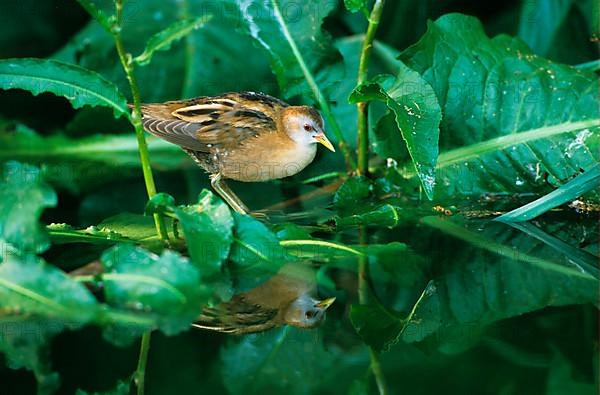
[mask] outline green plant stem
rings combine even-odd
[[[364,305],[369,303],[368,276],[368,255],[363,255],[358,257],[358,288],[359,304]],[[370,363],[370,368],[373,374],[380,395],[387,395],[387,389],[378,354],[371,347],[367,346],[369,351]],[[368,242],[366,227],[360,225],[359,230],[359,244],[364,247]]]
[[[147,364],[148,354],[150,346],[151,335],[149,331],[142,336],[140,349],[140,353],[138,361],[138,365],[135,374],[134,379],[137,389],[137,395],[143,395],[145,388],[145,373]]]
[[[367,275],[368,255],[360,255],[358,258],[358,288],[359,302],[361,305],[368,304],[369,300]],[[358,229],[359,238],[358,242],[361,247],[366,245],[367,241],[367,235],[365,227],[362,224]]]
[[[116,14],[116,24],[111,31],[113,35],[118,54],[130,86],[134,105],[131,120],[135,130],[146,190],[149,198],[152,198],[156,193],[156,188],[149,159],[148,148],[141,120],[141,104],[140,95],[134,72],[134,67],[131,55],[126,53],[121,35],[122,25],[122,16],[123,4],[122,0],[115,0]],[[134,377],[138,395],[143,395],[145,388],[145,375],[151,336],[151,332],[147,332],[142,335],[138,365]],[[154,220],[156,226],[157,232],[162,240],[168,240],[168,235],[164,220],[159,214],[153,214]]]
[[[378,354],[369,346],[369,352],[371,364],[371,369],[375,378],[376,384],[380,395],[387,395],[387,389],[385,381]]]
[[[332,113],[329,105],[309,69],[288,28],[282,15],[277,1],[272,0],[274,14],[282,28],[282,32],[287,40],[309,86],[322,111],[325,118],[332,129],[338,143],[338,145],[345,159],[346,165],[351,169],[357,168],[353,156],[340,127]]]
[[[358,72],[357,86],[362,85],[366,81],[368,74],[368,69],[373,43],[382,13],[385,0],[375,0],[369,19],[369,23],[362,46]],[[358,102],[357,107],[358,112],[357,119],[358,143],[357,141],[358,150],[357,171],[359,175],[367,176],[368,170],[368,155],[369,151],[368,128],[368,102]],[[360,304],[367,304],[369,295],[367,278],[368,260],[368,256],[360,256],[358,259],[358,291]],[[387,390],[383,373],[379,360],[378,354],[369,346],[370,367],[375,379],[378,389],[380,395],[387,395]],[[368,240],[368,234],[365,226],[359,226],[359,244],[362,246],[366,245]]]
[[[148,148],[141,120],[141,101],[138,87],[134,72],[134,68],[130,53],[126,53],[121,35],[122,7],[122,0],[115,0],[117,21],[115,26],[111,30],[119,57],[129,83],[132,95],[134,107],[131,117],[131,121],[135,130],[143,175],[148,197],[150,198],[157,194],[149,158]],[[153,215],[158,234],[162,240],[168,240],[168,233],[163,218],[158,214]]]
[[[366,34],[362,45],[358,71],[357,86],[361,85],[366,81],[368,74],[368,67],[373,46],[375,36],[381,17],[385,0],[376,0],[374,4],[369,18],[369,22]],[[368,102],[359,102],[357,105],[358,114],[357,119],[358,141],[358,165],[357,169],[359,175],[366,175],[368,171],[368,154],[369,150],[368,129]]]

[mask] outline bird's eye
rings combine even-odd
[[[305,317],[308,319],[310,319],[314,317],[314,312],[312,311],[308,311],[305,313]]]
[[[313,130],[312,126],[310,124],[306,123],[303,127],[305,131],[309,131]]]

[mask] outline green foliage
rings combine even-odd
[[[62,319],[83,324],[91,320],[96,313],[97,303],[95,299],[85,287],[69,278],[65,273],[56,268],[30,256],[22,260],[10,255],[0,266],[0,308],[7,309],[18,313],[32,315],[40,315],[50,318]]]
[[[296,328],[286,327],[264,334],[251,335],[240,339],[230,341],[224,349],[221,357],[223,368],[223,379],[231,394],[258,394],[267,391],[278,393],[304,394],[316,392],[323,383],[344,368],[343,363],[344,355],[324,348],[323,339],[317,334],[313,332],[304,332]],[[337,384],[346,387],[343,383]]]
[[[439,124],[441,119],[441,110],[432,87],[416,72],[401,64],[400,71],[396,77],[388,76],[379,76],[374,80],[356,88],[350,97],[351,102],[375,100],[383,101],[394,114],[397,126],[396,130],[383,129],[376,132],[376,139],[385,139],[389,145],[397,147],[400,143],[399,138],[395,138],[389,135],[400,133],[405,142],[424,189],[430,199],[433,195],[433,190],[435,183],[435,167],[438,156]],[[402,160],[397,156],[393,156],[393,160]]]
[[[131,173],[139,174],[140,160],[134,135],[97,135],[76,139],[58,133],[50,136],[42,136],[21,125],[17,125],[15,132],[0,130],[0,162],[15,160],[39,165],[45,179],[52,184],[65,188],[77,193],[108,183],[120,177],[132,177]],[[153,164],[165,170],[181,168],[185,162],[185,154],[176,147],[158,139],[153,139],[148,142]]]
[[[156,317],[156,326],[167,334],[174,334],[189,328],[189,324],[199,315],[203,304],[207,302],[207,294],[205,286],[200,282],[201,274],[187,259],[172,251],[166,251],[160,256],[148,252],[140,248],[129,245],[118,245],[104,252],[101,259],[104,270],[100,280],[104,282],[106,299],[108,303],[120,309],[149,313]]]
[[[352,305],[349,317],[354,327],[365,343],[378,352],[389,350],[389,347],[397,342],[404,325],[403,321],[388,312],[384,307],[377,303],[370,305]]]
[[[28,251],[41,253],[48,248],[49,242],[47,234],[37,221],[45,208],[55,206],[57,202],[56,194],[42,179],[38,168],[12,161],[5,164],[0,185],[0,242],[9,243],[18,250]],[[3,248],[0,257],[7,251]]]
[[[184,20],[176,22],[164,30],[153,35],[148,41],[144,50],[141,54],[134,58],[134,60],[139,66],[144,66],[149,64],[154,53],[158,51],[165,51],[170,49],[173,42],[180,40],[195,30],[201,27],[211,19],[211,16],[204,16],[206,17]]]
[[[344,0],[344,4],[347,9],[351,12],[353,12],[362,11],[366,9],[367,5],[367,0]]]
[[[210,191],[203,190],[198,199],[198,204],[186,206],[175,206],[174,199],[166,194],[157,194],[149,201],[147,212],[168,212],[175,216],[177,223],[181,225],[193,263],[200,269],[205,276],[209,276],[219,273],[222,263],[229,254],[230,247],[233,240],[232,229],[234,221],[228,206],[219,199],[217,200]]]
[[[503,215],[497,218],[497,220],[506,222],[530,220],[556,207],[574,200],[578,197],[596,189],[600,181],[600,165],[597,164],[586,172],[539,199]]]
[[[75,65],[48,59],[4,59],[0,61],[0,89],[19,89],[26,90],[35,95],[46,92],[50,92],[56,95],[61,96],[69,100],[74,108],[79,108],[86,105],[91,106],[104,106],[112,109],[115,116],[128,115],[126,100],[114,84],[92,71]]]
[[[280,245],[279,241],[273,232],[268,229],[264,224],[248,216],[233,213],[235,223],[233,236],[234,242],[232,246],[230,258],[232,266],[232,270],[235,272],[239,282],[235,288],[239,291],[246,291],[262,283],[267,279],[273,276],[283,265],[286,259],[290,259],[290,257]]]
[[[310,92],[314,95],[318,92],[327,96],[341,78],[338,67],[331,67],[340,62],[341,58],[333,46],[330,37],[321,30],[321,22],[333,9],[333,3],[321,0],[300,3],[287,0],[261,0],[251,5],[240,0],[228,0],[227,4],[234,5],[239,11],[245,33],[249,35],[268,53],[273,71],[276,75],[284,96],[288,98]],[[318,87],[313,86],[311,81],[306,78],[306,74],[313,75]],[[313,96],[312,100],[321,98]]]
[[[548,192],[551,188],[546,179],[560,185],[574,175],[571,169],[588,169],[598,162],[598,128],[600,120],[596,91],[597,81],[593,73],[551,62],[534,54],[519,40],[503,35],[490,39],[486,36],[480,23],[475,18],[455,14],[445,16],[430,24],[427,32],[421,40],[403,52],[400,57],[406,65],[418,72],[434,87],[444,115],[441,125],[440,149],[446,150],[438,158],[438,182],[435,189],[436,197],[443,198],[459,195],[474,195],[486,192]]]

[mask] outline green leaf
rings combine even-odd
[[[6,59],[0,60],[0,89],[20,89],[28,91],[35,95],[47,92],[66,98],[75,109],[85,106],[104,106],[112,109],[115,117],[129,116],[126,100],[115,85],[97,73],[79,66],[55,60],[26,58]]]
[[[221,355],[222,366],[221,371],[226,388],[232,394],[245,394],[284,393],[292,395],[301,394],[318,393],[317,388],[330,389],[330,386],[322,386],[327,379],[341,373],[344,359],[348,358],[348,353],[342,353],[338,348],[325,349],[322,338],[317,331],[307,331],[289,326],[276,329],[265,334],[252,334],[230,340],[222,350]],[[337,385],[343,387],[350,384],[338,381]]]
[[[187,329],[191,323],[199,314],[203,305],[207,300],[207,290],[200,280],[200,272],[187,259],[172,251],[166,250],[159,256],[151,253],[141,248],[130,245],[122,244],[103,252],[101,260],[105,272],[100,276],[104,286],[106,299],[108,303],[123,310],[151,315],[155,316],[155,325],[162,331],[168,335],[172,335]]]
[[[122,32],[125,48],[132,53],[141,53],[150,36],[181,19],[200,18],[209,13],[216,16],[201,29],[195,30],[178,42],[167,52],[156,52],[152,58],[152,67],[142,67],[135,70],[141,96],[145,102],[156,102],[203,95],[214,95],[229,91],[257,90],[277,94],[277,86],[264,55],[260,51],[252,50],[252,39],[234,29],[239,21],[229,7],[223,8],[221,3],[210,2],[202,0],[191,0],[183,4],[176,0],[147,0],[142,7],[139,3],[125,4],[124,9]],[[79,64],[83,67],[96,71],[123,89],[128,86],[121,64],[115,54],[114,40],[97,22],[91,21],[75,35],[53,57],[66,62]],[[114,6],[111,1],[97,4],[105,13],[113,12]]]
[[[45,251],[49,246],[49,241],[47,233],[38,221],[43,209],[57,205],[57,198],[55,193],[41,178],[39,169],[33,166],[11,161],[4,165],[2,178],[0,184],[0,240],[7,242],[17,249],[26,251],[39,253]]]
[[[233,237],[234,241],[229,258],[234,276],[238,282],[236,289],[243,292],[262,284],[280,270],[284,263],[289,260],[295,260],[292,256],[288,255],[273,232],[262,223],[247,215],[233,213],[235,224]]]
[[[252,3],[242,0],[227,0],[225,4],[232,4],[238,9],[245,33],[251,36],[269,55],[272,68],[283,92],[283,96],[288,98],[317,90],[319,95],[327,96],[335,89],[335,85],[341,78],[339,68],[333,66],[339,65],[340,57],[332,44],[331,38],[320,29],[324,18],[333,10],[335,3],[324,0],[317,0],[309,2],[297,2],[293,0],[260,0]]]
[[[203,26],[212,19],[212,15],[206,15],[199,18],[182,20],[174,23],[165,29],[153,35],[148,41],[144,50],[141,54],[134,58],[134,61],[141,66],[144,66],[149,64],[154,53],[158,51],[165,51],[171,48],[171,45],[175,42],[185,37],[193,31],[198,29]]]
[[[350,311],[350,319],[352,324],[356,331],[367,345],[377,352],[388,351],[391,346],[399,341],[400,335],[404,325],[403,321],[389,312],[378,302],[374,302],[367,305],[360,305],[352,304]]]
[[[150,201],[147,208],[147,212],[172,212],[181,226],[192,261],[201,271],[203,275],[209,277],[220,272],[222,264],[229,254],[230,249],[233,239],[233,229],[234,221],[229,208],[224,202],[217,198],[209,190],[203,190],[199,195],[197,204],[186,206],[175,206],[173,198],[163,193],[154,196]]]
[[[425,79],[416,72],[401,64],[398,76],[379,76],[357,88],[350,97],[351,102],[378,100],[383,101],[394,112],[397,126],[401,135],[405,142],[426,194],[431,200],[435,181],[435,167],[438,155],[439,126],[442,115],[440,107],[433,89]],[[396,156],[395,160],[402,160]]]
[[[111,29],[116,21],[113,15],[110,16],[105,13],[94,4],[92,0],[76,0],[93,18],[96,21],[109,33],[111,33]]]
[[[107,232],[117,235],[147,246],[147,244],[160,240],[156,232],[156,228],[152,217],[138,214],[125,213],[121,213],[104,220],[95,227],[98,231],[106,233]]]
[[[351,215],[334,218],[336,226],[339,230],[347,228],[361,225],[387,227],[390,228],[397,226],[401,223],[403,214],[402,208],[389,204],[383,204],[367,210],[363,212]]]
[[[53,266],[44,263],[41,259],[31,256],[20,259],[13,255],[9,255],[5,261],[0,264],[0,309],[16,312],[20,314],[31,315],[82,324],[90,321],[95,317],[97,310],[97,302],[91,293],[82,285],[69,278],[65,273]]]
[[[425,217],[423,223],[477,247],[475,251],[453,243],[456,255],[449,257],[452,263],[443,269],[414,307],[412,315],[403,334],[403,339],[409,342],[418,341],[437,331],[451,330],[460,331],[461,337],[441,338],[441,346],[451,351],[473,345],[484,331],[487,325],[497,321],[553,306],[588,303],[597,304],[597,278],[572,261],[570,257],[557,253],[557,249],[549,248],[538,240],[498,222],[453,221],[436,217]]]
[[[600,182],[600,165],[596,165],[584,173],[541,198],[520,207],[495,219],[501,222],[512,222],[527,221],[533,219],[554,208],[571,201],[591,190],[597,189]]]
[[[42,136],[22,125],[16,125],[16,131],[0,129],[0,162],[15,160],[40,165],[44,177],[48,183],[66,188],[76,193],[103,185],[109,182],[126,178],[132,178],[139,175],[140,162],[136,139],[133,133],[125,135],[97,135],[75,139],[57,133],[50,136]],[[151,136],[148,140],[148,146],[154,168],[162,170],[180,169],[188,162],[186,156],[177,146]]]
[[[361,211],[361,208],[365,206],[365,201],[371,196],[372,184],[366,177],[360,176],[354,176],[348,178],[337,190],[334,196],[333,202],[340,213],[351,213]]]
[[[519,40],[502,35],[491,39],[486,36],[478,19],[458,14],[449,14],[430,24],[427,32],[420,41],[403,52],[400,57],[408,67],[420,73],[435,90],[444,115],[441,125],[440,144],[441,153],[438,160],[435,194],[439,198],[453,198],[484,193],[548,193],[554,185],[561,185],[582,169],[587,170],[598,162],[600,117],[597,94],[597,78],[592,72],[554,63],[535,55]]]
[[[70,225],[63,223],[53,223],[46,227],[54,244],[82,243],[101,244],[112,244],[120,242],[130,242],[137,241],[134,239],[130,239],[111,229],[106,227],[101,227],[91,226],[84,229],[75,229]]]
[[[367,9],[368,0],[344,0],[344,4],[347,10],[353,13],[355,13],[359,11],[364,12],[368,12]]]

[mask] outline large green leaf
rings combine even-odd
[[[191,323],[199,314],[207,299],[207,287],[200,282],[200,271],[185,258],[172,251],[165,251],[162,255],[158,256],[138,247],[122,244],[105,251],[101,259],[104,271],[100,278],[104,284],[106,300],[111,305],[124,310],[154,316],[156,326],[167,334],[175,334],[188,328]]]
[[[39,316],[72,323],[85,323],[95,318],[98,306],[95,298],[85,287],[68,277],[65,273],[33,256],[26,256],[21,260],[10,254],[4,262],[0,263],[0,309],[30,316]]]
[[[273,232],[267,226],[250,216],[233,213],[235,222],[233,240],[234,240],[229,258],[236,283],[236,290],[241,291],[246,291],[261,284],[278,272],[286,261],[295,259],[292,255],[288,255]]]
[[[321,30],[321,25],[325,17],[333,10],[334,2],[322,0],[314,0],[303,2],[298,2],[291,0],[262,0],[251,2],[240,0],[227,0],[226,4],[231,4],[237,7],[245,32],[255,39],[257,44],[267,52],[270,58],[272,68],[276,75],[285,97],[305,95],[309,92],[315,93],[311,82],[305,76],[310,75],[317,83],[319,94],[327,97],[335,88],[335,84],[342,78],[339,73],[341,69],[333,66],[340,63],[341,58],[333,46],[330,37]]]
[[[104,106],[112,109],[116,117],[129,114],[126,100],[116,86],[95,72],[76,65],[55,60],[26,58],[6,59],[0,60],[0,89],[24,89],[35,95],[46,92],[61,96],[69,100],[74,108],[79,108],[85,105],[92,106]]]
[[[564,248],[559,252],[554,246],[497,222],[457,222],[428,216],[422,221],[428,225],[476,246],[475,250],[467,247],[458,249],[464,256],[458,265],[455,259],[460,258],[461,253],[443,268],[443,274],[433,281],[429,290],[418,301],[403,333],[403,339],[408,342],[421,340],[432,333],[438,332],[440,343],[449,351],[471,345],[478,341],[487,326],[494,322],[552,306],[561,306],[571,304],[597,304],[597,273],[592,273],[584,266]]]
[[[306,331],[291,327],[282,327],[264,334],[254,334],[230,340],[221,353],[222,367],[221,372],[225,385],[231,394],[253,394],[272,393],[305,394],[316,393],[318,388],[330,392],[331,386],[322,386],[326,382],[332,382],[331,377],[336,377],[343,371],[345,359],[348,365],[364,362],[364,357],[357,361],[354,355],[334,349],[325,350],[322,336],[316,331]],[[338,381],[337,385],[345,388],[351,383]]]
[[[33,166],[11,161],[3,165],[3,174],[0,180],[0,241],[9,242],[15,249],[33,252],[43,252],[49,247],[49,240],[46,232],[38,222],[40,215],[45,208],[54,207],[57,203],[56,193],[42,180],[39,169]],[[0,253],[0,257],[5,253],[4,249]]]
[[[441,153],[438,159],[436,197],[443,198],[492,192],[511,192],[546,193],[579,173],[579,169],[588,169],[598,162],[599,132],[600,119],[597,95],[597,79],[594,73],[551,62],[533,54],[520,40],[502,35],[491,39],[486,36],[480,23],[475,18],[451,13],[430,24],[427,32],[420,41],[403,52],[400,57],[408,66],[422,75],[434,89],[444,115],[441,125],[440,144]]]
[[[53,394],[59,384],[58,375],[52,371],[48,353],[50,339],[67,328],[74,329],[94,319],[99,308],[95,298],[84,286],[70,278],[54,266],[47,264],[39,258],[29,255],[22,256],[8,255],[4,262],[0,263],[0,351],[6,354],[10,368],[18,369],[24,367],[33,371],[38,382],[38,394]]]
[[[48,136],[41,136],[23,125],[17,125],[14,131],[0,130],[0,162],[16,160],[39,165],[45,178],[49,183],[63,187],[76,192],[80,192],[110,182],[140,175],[140,161],[135,134],[119,135],[98,135],[76,139],[59,134]],[[191,165],[186,156],[177,146],[156,138],[150,137],[148,143],[152,165],[159,170],[171,170]]]
[[[383,101],[394,114],[398,130],[378,129],[375,133],[377,139],[389,140],[393,138],[385,134],[399,132],[406,145],[426,194],[430,199],[433,195],[433,190],[435,182],[435,167],[438,155],[439,125],[442,116],[440,107],[436,99],[433,88],[416,72],[401,64],[397,77],[382,75],[358,87],[349,98],[351,102],[378,100]],[[397,161],[402,160],[401,156],[391,158]],[[397,139],[391,143],[399,144]]]

